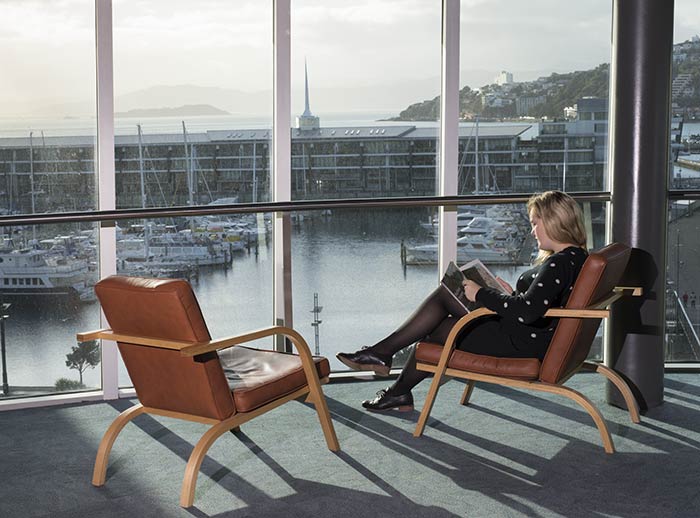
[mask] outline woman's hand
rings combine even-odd
[[[481,289],[481,286],[475,282],[468,279],[463,281],[463,285],[466,297],[469,301],[473,302],[475,301],[477,292]]]
[[[508,282],[497,276],[496,278],[500,285],[509,293],[513,293],[514,291],[512,287],[510,286]]]

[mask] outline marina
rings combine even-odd
[[[426,209],[320,213],[293,213],[292,262],[294,324],[308,338],[318,331],[320,352],[330,358],[335,369],[334,353],[371,344],[406,318],[438,282],[435,212]],[[73,374],[64,366],[76,329],[99,328],[99,309],[91,289],[98,278],[96,228],[95,224],[5,228],[0,277],[4,300],[11,305],[5,322],[10,383],[12,387],[34,387],[33,392],[52,392],[56,380]],[[194,286],[213,335],[222,336],[269,325],[272,313],[272,274],[269,215],[260,215],[120,222],[117,234],[117,272],[122,274],[188,278]],[[125,207],[201,203],[232,203],[266,199],[268,167],[264,133],[226,132],[187,133],[189,162],[183,161],[183,135],[143,135],[139,138],[125,138],[117,143],[117,197]],[[336,196],[371,196],[434,193],[436,160],[434,127],[385,123],[316,134],[293,140],[293,198],[302,199]],[[522,141],[523,125],[496,125],[479,136],[478,152],[473,128],[465,125],[460,142],[460,186],[473,193],[477,181],[483,194],[545,188],[600,189],[606,168],[597,146],[585,148],[584,125],[573,123],[539,124],[542,136],[533,147],[533,135]],[[8,187],[0,197],[6,215],[46,210],[91,208],[93,172],[92,147],[78,137],[45,137],[43,146],[31,148],[25,138],[0,139],[0,176]],[[479,257],[497,274],[511,281],[529,265],[534,249],[524,208],[462,207],[458,211],[458,263]],[[602,246],[604,206],[588,207],[594,237],[591,247]],[[700,179],[700,173],[675,162],[673,184],[694,186]],[[83,377],[88,388],[100,386],[99,370],[87,370]],[[323,307],[322,324],[313,327],[311,318],[315,299]],[[565,135],[584,145],[575,158]],[[121,385],[130,385],[125,371],[119,373]],[[392,126],[391,134],[373,130]],[[697,160],[696,155],[684,155],[683,160]],[[406,261],[401,263],[402,242]]]

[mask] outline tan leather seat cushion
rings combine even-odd
[[[458,350],[454,350],[448,363],[448,367],[471,372],[523,380],[538,379],[541,363],[537,358],[503,358],[471,353]],[[437,365],[443,350],[442,345],[426,342],[419,342],[416,347],[416,359],[421,362]]]
[[[232,392],[237,412],[248,412],[306,385],[306,379],[299,355],[282,353],[274,351],[256,349],[243,346],[236,346],[220,353],[220,361]],[[323,378],[328,376],[330,372],[330,366],[328,360],[322,357],[314,357],[315,363],[319,377]]]

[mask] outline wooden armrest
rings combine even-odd
[[[193,345],[192,342],[179,341],[139,336],[128,335],[116,333],[109,329],[102,329],[93,331],[78,333],[76,336],[78,341],[81,342],[98,339],[102,339],[128,343],[144,346],[177,350],[181,350],[186,347]]]
[[[622,292],[625,296],[643,296],[643,288],[641,287],[615,286],[614,291],[618,292]]]
[[[587,308],[581,309],[552,308],[545,313],[544,317],[569,318],[608,318],[610,313],[608,309],[591,309]]]
[[[110,328],[79,333],[76,335],[79,342],[83,342],[98,339],[102,339],[134,344],[144,346],[177,350],[184,356],[194,356],[208,352],[219,350],[269,336],[280,334],[288,336],[292,338],[297,337],[303,342],[303,338],[290,328],[279,326],[274,326],[269,328],[260,329],[243,334],[211,340],[204,342],[190,342],[121,334],[113,332]]]
[[[615,287],[611,293],[599,301],[586,308],[580,309],[552,308],[545,313],[545,317],[570,318],[608,318],[610,314],[609,307],[616,301],[624,296],[641,296],[644,290],[640,287]]]
[[[193,356],[216,350],[224,349],[233,346],[252,341],[262,338],[279,334],[291,337],[297,337],[303,341],[300,335],[290,328],[282,326],[274,326],[267,328],[259,329],[240,335],[231,336],[205,342],[193,344],[189,344],[180,350],[183,356]]]

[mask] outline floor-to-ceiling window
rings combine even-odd
[[[272,102],[272,3],[211,1],[198,3],[152,0],[115,2],[114,9],[115,172],[117,208],[216,206],[270,201]],[[116,234],[117,273],[125,275],[186,278],[192,283],[213,336],[229,335],[270,324],[272,312],[271,218],[269,213],[242,215],[217,215],[119,221]],[[127,384],[123,370],[120,384]]]
[[[459,108],[453,120],[441,120],[443,46],[453,50],[441,16],[449,1],[343,2],[291,1],[290,84],[278,78],[277,88],[291,97],[290,188],[292,202],[435,196],[440,191],[441,137],[458,117],[456,167],[444,171],[457,177],[455,194],[498,196],[557,188],[573,193],[608,190],[607,151],[611,2],[598,0],[572,5],[555,2],[459,2]],[[273,2],[189,2],[99,1],[113,9],[113,42],[115,207],[123,209],[232,206],[273,200]],[[86,212],[97,209],[95,165],[95,3],[77,0],[70,2],[4,2],[0,8],[1,77],[0,82],[0,210],[3,215]],[[437,242],[440,221],[436,207],[302,210],[291,213],[291,255],[293,324],[323,356],[371,344],[395,328],[438,283],[437,261],[446,255]],[[74,332],[97,327],[99,311],[91,287],[99,276],[97,222],[4,225],[0,285],[9,396],[20,396],[101,387],[99,357],[92,344],[75,350]],[[182,217],[119,220],[116,224],[116,271],[123,274],[190,279],[214,337],[269,325],[272,319],[273,257],[272,213]],[[697,16],[687,1],[677,1],[674,55],[671,189],[684,191],[683,201],[672,192],[669,209],[667,292],[668,360],[697,361],[698,292],[692,268],[697,203],[694,160],[699,156],[697,118]],[[458,263],[478,256],[509,281],[531,259],[533,243],[527,240],[528,222],[522,206],[493,204],[458,207],[453,233]],[[605,202],[582,202],[592,249],[604,244]]]
[[[0,213],[6,216],[95,210],[97,205],[95,166],[95,60],[94,3],[86,0],[70,0],[63,2],[3,2],[0,6],[0,125]],[[98,325],[98,308],[93,302],[92,286],[98,276],[94,253],[97,242],[96,226],[91,223],[68,223],[3,226],[0,238],[0,327],[3,375],[1,396],[21,397],[71,390],[93,389],[101,386],[99,349],[95,343],[78,347],[75,341],[75,327],[93,328]]]
[[[293,200],[366,198],[412,196],[434,196],[437,190],[439,109],[417,120],[401,117],[408,107],[440,95],[442,8],[440,0],[402,0],[395,2],[359,2],[299,0],[292,2],[291,20],[292,134],[291,192]],[[406,244],[426,237],[431,232],[422,225],[429,220],[430,211],[426,208],[341,210],[292,213],[292,272],[295,325],[322,354],[331,358],[334,369],[345,369],[333,356],[340,351],[353,351],[377,341],[401,323],[438,282],[434,263],[408,268],[404,260]],[[393,364],[401,365],[401,356]]]
[[[667,237],[668,249],[666,279],[666,331],[667,341],[666,360],[670,362],[700,362],[700,282],[700,271],[697,266],[700,249],[700,146],[700,17],[695,2],[688,0],[676,0],[675,5],[674,34],[672,55],[671,120],[669,186],[671,193],[668,209],[668,230]]]

